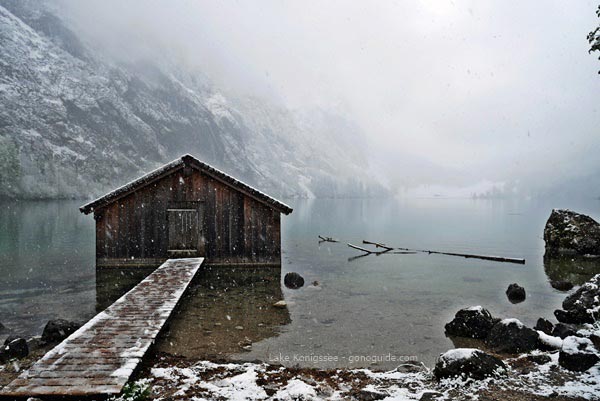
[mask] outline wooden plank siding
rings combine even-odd
[[[280,243],[280,213],[267,205],[215,179],[196,169],[182,167],[146,186],[138,189],[105,206],[95,210],[97,247],[96,253],[98,266],[150,265],[167,259],[168,239],[167,209],[172,205],[188,205],[193,202],[198,205],[202,227],[197,256],[206,258],[206,263],[216,265],[223,264],[242,265],[246,264],[277,265],[281,264]]]

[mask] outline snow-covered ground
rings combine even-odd
[[[558,352],[550,353],[535,351],[505,361],[510,368],[505,379],[490,378],[480,381],[456,379],[447,379],[436,381],[430,369],[421,365],[401,365],[398,369],[386,372],[375,372],[367,369],[322,371],[313,369],[297,369],[265,364],[249,363],[245,364],[201,362],[187,366],[179,362],[172,365],[166,361],[158,362],[150,371],[149,376],[139,381],[140,387],[149,387],[151,399],[160,400],[344,400],[350,399],[365,400],[417,400],[424,399],[457,400],[483,399],[494,394],[507,400],[541,397],[551,397],[555,399],[578,399],[597,400],[600,393],[600,366],[595,367],[584,373],[575,373],[562,369],[558,364]]]

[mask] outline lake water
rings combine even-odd
[[[241,360],[261,360],[301,366],[392,368],[400,363],[389,359],[413,358],[431,365],[439,353],[455,346],[445,335],[443,327],[460,307],[482,305],[499,317],[514,317],[532,326],[540,315],[551,319],[553,310],[559,307],[565,295],[549,286],[549,279],[566,279],[580,284],[600,268],[593,262],[558,263],[544,260],[543,226],[553,207],[569,208],[600,218],[600,201],[592,200],[552,202],[437,198],[433,199],[345,200],[289,200],[295,212],[282,218],[282,268],[253,270],[217,268],[203,272],[157,347],[159,351],[195,358],[231,358]],[[39,335],[48,319],[61,317],[72,320],[87,320],[144,275],[122,271],[96,274],[94,255],[94,220],[78,212],[79,201],[3,202],[0,213],[0,321],[14,332],[25,335]],[[521,265],[430,254],[387,254],[353,258],[361,253],[347,247],[346,242],[361,244],[363,239],[386,243],[391,246],[526,258],[527,264]],[[526,288],[528,300],[519,304],[511,304],[505,296],[506,287],[515,281]],[[307,283],[299,290],[288,289],[279,284],[284,274],[291,271],[299,272]],[[336,237],[341,243],[318,243],[318,234]],[[287,309],[273,309],[272,303],[283,298],[288,303]]]

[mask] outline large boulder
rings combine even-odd
[[[79,323],[65,320],[66,319],[57,319],[53,320],[50,320],[46,325],[43,331],[41,339],[43,342],[50,343],[60,342],[66,338],[74,332],[81,326]]]
[[[598,274],[584,284],[572,294],[566,297],[562,304],[563,310],[556,310],[554,313],[559,322],[576,324],[593,323],[600,317],[600,274]]]
[[[591,340],[590,339],[572,336],[563,340],[563,344],[559,354],[559,364],[566,369],[574,371],[586,371],[600,361],[600,357]]]
[[[468,378],[479,380],[485,379],[486,377],[499,376],[507,373],[507,367],[501,360],[478,349],[466,348],[459,348],[448,351],[440,356],[434,368],[434,376],[438,379],[457,377]]]
[[[459,310],[455,315],[454,319],[445,325],[445,331],[447,335],[482,339],[486,338],[491,330],[497,319],[494,319],[488,310],[479,306],[476,306]]]
[[[290,272],[285,275],[284,280],[284,285],[288,288],[293,289],[297,289],[303,286],[304,284],[304,278],[299,274],[295,272]]]
[[[531,351],[537,348],[539,334],[534,330],[525,326],[518,319],[504,319],[493,326],[485,342],[497,352],[511,354]]]
[[[600,224],[588,216],[567,210],[554,209],[551,214],[546,224],[544,231],[544,238],[547,255],[600,255]]]
[[[523,302],[526,298],[526,293],[524,288],[515,283],[509,285],[506,291],[506,294],[508,298],[512,303],[516,303]]]

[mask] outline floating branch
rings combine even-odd
[[[429,250],[424,250],[404,248],[398,248],[396,249],[407,251],[418,252],[432,254],[438,254],[445,255],[462,257],[467,258],[471,258],[501,262],[520,264],[525,264],[526,260],[522,258],[513,258],[497,256],[484,255],[472,254],[468,254],[449,252],[445,252]]]
[[[355,245],[348,243],[347,246],[361,251],[366,253],[367,254],[377,253],[372,251]]]
[[[334,239],[331,237],[326,237],[319,235],[318,234],[318,238],[322,241],[320,242],[331,242],[335,243],[339,242],[338,240]]]
[[[375,245],[377,249],[378,248],[382,248],[388,250],[393,250],[394,248],[385,245],[385,244],[363,240],[363,244]]]

